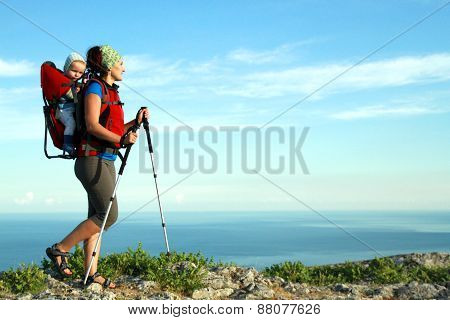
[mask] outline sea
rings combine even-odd
[[[450,212],[440,211],[436,212],[428,211],[335,211],[313,212],[294,211],[284,212],[166,212],[165,217],[170,251],[199,253],[216,261],[231,262],[260,270],[277,263],[288,261],[300,261],[306,265],[317,265],[369,259],[379,256],[386,256],[416,252],[450,252]],[[45,255],[45,248],[59,241],[85,218],[81,213],[30,213],[2,214],[0,216],[0,271],[18,267],[22,263],[33,263],[40,264]],[[139,243],[152,255],[158,255],[166,250],[161,219],[159,212],[139,212],[120,216],[118,222],[103,235],[101,255],[123,252],[129,248],[136,249]]]

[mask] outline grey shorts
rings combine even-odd
[[[109,160],[101,159],[95,156],[88,156],[76,158],[74,170],[76,176],[82,184],[87,193],[88,199],[88,218],[92,220],[97,226],[101,227],[106,214],[115,185],[116,181],[116,174],[114,162]],[[117,221],[118,215],[117,195],[112,203],[112,205],[106,222],[105,229],[106,230]]]

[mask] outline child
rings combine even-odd
[[[74,116],[75,108],[74,97],[79,90],[79,88],[74,85],[70,88],[69,88],[66,94],[60,98],[56,116],[65,126],[64,135],[63,151],[67,152],[69,155],[73,155],[75,151],[73,141],[73,136],[76,126]],[[76,52],[72,52],[66,59],[64,67],[64,75],[75,83],[79,79],[81,78],[85,71],[86,67],[86,63],[83,57]]]

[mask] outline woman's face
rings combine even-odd
[[[110,69],[111,75],[115,82],[116,81],[120,81],[124,78],[122,76],[123,72],[125,72],[125,67],[122,59],[121,59]]]

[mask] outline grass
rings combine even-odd
[[[346,262],[346,263],[334,265],[314,266],[308,267],[299,262],[286,262],[269,267],[264,269],[263,273],[267,276],[278,276],[287,281],[305,283],[315,285],[329,285],[339,283],[357,283],[390,284],[415,281],[421,283],[438,283],[450,281],[450,266],[444,267],[431,267],[420,266],[408,267],[404,265],[397,265],[391,258],[375,258],[366,266],[359,263]]]
[[[219,266],[225,264],[213,262],[213,259],[205,258],[201,253],[182,253],[172,252],[169,256],[163,253],[158,256],[152,256],[142,248],[142,244],[139,244],[136,250],[129,248],[125,253],[116,253],[100,257],[98,269],[99,273],[114,280],[121,276],[128,276],[139,277],[145,280],[157,282],[162,289],[167,289],[184,294],[190,294],[195,290],[203,287],[203,282],[208,268]],[[75,250],[68,263],[69,267],[72,271],[75,278],[84,278],[84,253],[80,246],[76,246]],[[42,263],[44,269],[53,268],[52,263],[45,258]]]
[[[0,274],[0,291],[10,292],[16,294],[23,294],[28,293],[35,294],[41,292],[47,288],[46,282],[47,276],[38,266],[34,264],[26,265],[22,264],[20,267],[14,270],[12,268]]]
[[[205,277],[209,268],[232,265],[214,262],[212,258],[207,258],[199,253],[180,253],[174,252],[170,255],[162,254],[158,256],[152,256],[139,244],[136,249],[129,248],[126,252],[110,254],[100,258],[98,271],[103,275],[114,280],[121,276],[131,276],[158,283],[160,288],[188,295],[197,289],[203,288]],[[391,258],[378,258],[372,260],[367,265],[349,262],[335,265],[313,266],[308,267],[299,262],[286,262],[273,265],[263,270],[265,276],[278,276],[288,281],[304,283],[315,285],[327,285],[339,283],[360,283],[389,284],[414,281],[422,283],[442,283],[450,280],[450,266],[429,268],[422,266],[415,266],[397,265]],[[34,264],[26,265],[22,264],[19,268],[10,270],[0,273],[0,298],[6,293],[21,294],[29,293],[34,294],[41,292],[47,288],[45,271],[55,266],[48,260],[44,259],[40,267]],[[84,256],[82,248],[77,245],[68,262],[70,268],[74,274],[73,278],[83,279],[84,275]]]

